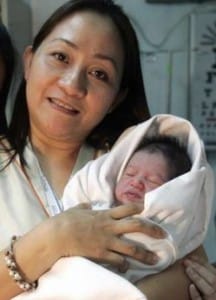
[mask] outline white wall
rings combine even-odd
[[[137,33],[140,44],[143,73],[149,103],[152,114],[159,113],[171,113],[188,118],[190,119],[195,106],[191,104],[191,98],[190,89],[193,82],[193,75],[191,71],[191,58],[197,53],[197,49],[193,47],[192,42],[194,33],[191,22],[192,19],[201,13],[208,12],[215,13],[215,21],[216,19],[216,4],[176,4],[166,5],[148,4],[143,0],[116,0],[116,2],[123,6],[130,17]],[[11,33],[14,37],[21,52],[30,39],[30,36],[35,34],[42,23],[46,18],[56,7],[65,2],[64,0],[4,0],[9,6],[13,5],[7,13],[8,19],[8,23]],[[211,261],[216,260],[216,235],[213,217],[215,213],[215,206],[216,201],[214,201],[214,208],[209,231],[205,244],[208,255]],[[214,149],[208,152],[208,159],[216,172],[216,153]],[[208,21],[208,15],[206,15],[206,21]],[[206,63],[209,64],[207,56]]]
[[[21,55],[26,45],[31,41],[32,35],[32,12],[31,7],[28,0],[2,0],[2,17],[3,21],[8,28],[13,40],[15,43],[20,53]]]

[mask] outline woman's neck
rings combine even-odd
[[[77,159],[80,149],[82,145],[81,143],[74,143],[66,141],[44,140],[45,139],[32,138],[31,141],[34,152],[38,159],[41,169],[51,186],[57,196],[58,196],[59,200],[62,196],[64,188],[70,176]]]

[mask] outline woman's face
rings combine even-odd
[[[2,58],[0,54],[0,91],[1,91],[3,87],[3,83],[5,78],[5,66]]]
[[[72,15],[57,25],[48,37],[43,42],[34,54],[29,46],[24,55],[25,67],[25,76],[27,83],[27,103],[30,115],[31,134],[44,134],[48,137],[76,142],[81,142],[87,137],[90,132],[104,117],[112,107],[113,104],[121,98],[121,94],[119,90],[122,76],[124,60],[124,52],[120,36],[117,29],[110,18],[91,12],[80,12]]]

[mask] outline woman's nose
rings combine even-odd
[[[87,92],[86,80],[85,76],[82,71],[83,70],[71,69],[69,70],[66,71],[68,72],[64,72],[60,78],[59,83],[60,87],[70,96],[75,96],[73,97],[81,98],[85,96]]]

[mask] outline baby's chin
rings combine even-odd
[[[134,203],[138,203],[142,204],[143,202],[143,197],[142,199],[138,199],[134,198],[133,199],[127,198],[121,198],[123,199],[118,199],[116,202],[117,206],[127,204]]]

